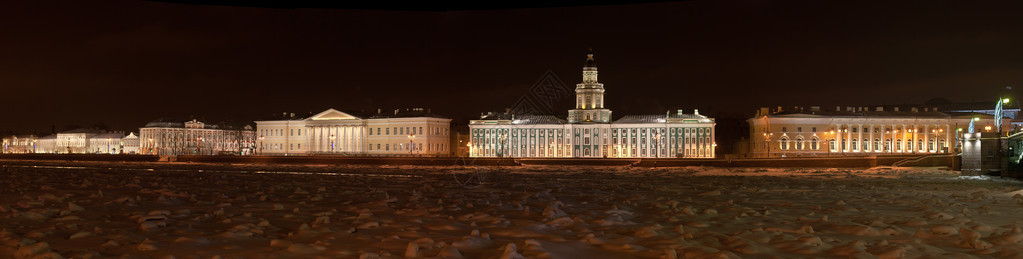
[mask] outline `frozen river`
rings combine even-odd
[[[1023,236],[1019,214],[1023,216],[1023,185],[1016,181],[959,177],[956,172],[928,168],[816,169],[575,167],[535,166],[488,168],[395,166],[382,168],[366,166],[270,167],[145,164],[117,165],[20,165],[0,166],[0,257],[107,257],[156,258],[167,257],[280,258],[309,257],[394,258],[417,257],[467,258],[676,258],[803,257],[1023,257]]]

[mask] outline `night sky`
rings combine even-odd
[[[285,111],[302,114],[332,108],[370,111],[423,106],[463,124],[483,112],[504,110],[517,100],[549,69],[570,86],[580,82],[585,50],[593,47],[607,94],[606,106],[614,111],[615,118],[629,114],[660,114],[680,107],[720,118],[718,127],[753,115],[756,107],[762,106],[915,104],[940,96],[953,101],[991,100],[1004,85],[1023,86],[1023,2],[928,1],[917,3],[894,1],[690,1],[619,5],[485,10],[419,11],[236,7],[140,1],[5,1],[0,20],[0,85],[4,115],[0,127],[4,132],[45,134],[73,125],[88,126],[102,123],[115,130],[136,131],[145,123],[160,117],[201,118],[213,122],[229,119],[254,120]],[[560,104],[562,117],[575,100],[566,97]]]

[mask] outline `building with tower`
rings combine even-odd
[[[613,121],[612,112],[604,106],[605,86],[598,81],[598,72],[593,52],[587,54],[582,71],[583,82],[576,85],[576,106],[569,111],[567,120],[551,115],[520,115],[509,112],[483,114],[479,120],[470,120],[470,140],[467,148],[471,157],[586,158],[669,158],[673,157],[690,158],[715,158],[715,120],[697,113],[687,114],[680,110],[659,115],[627,115]]]

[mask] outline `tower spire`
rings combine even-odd
[[[587,52],[587,58],[584,64],[584,67],[596,67],[596,64],[594,58],[594,51],[591,47]]]

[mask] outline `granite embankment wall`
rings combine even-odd
[[[178,162],[240,164],[340,165],[347,164],[374,165],[425,165],[436,166],[459,165],[500,166],[536,165],[627,166],[656,167],[706,166],[725,167],[819,167],[864,168],[878,166],[945,166],[957,169],[956,157],[949,155],[931,155],[927,156],[911,155],[837,157],[815,158],[774,158],[746,159],[677,159],[671,158],[649,159],[585,159],[573,158],[539,159],[485,158],[438,157],[357,157],[335,156],[199,156],[187,155],[168,157],[145,155],[58,154],[1,154],[0,159],[74,161]]]

